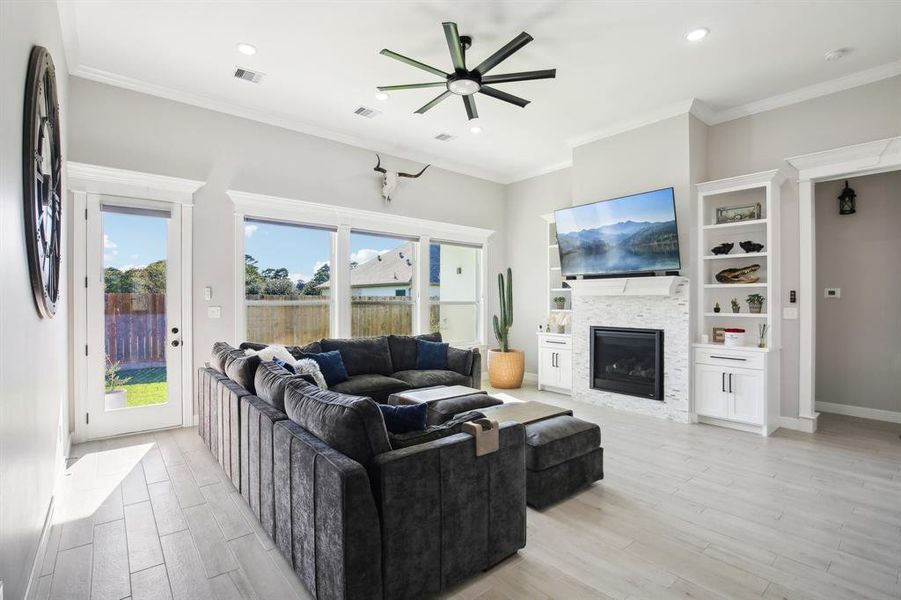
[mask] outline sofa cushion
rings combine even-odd
[[[347,381],[348,374],[340,352],[336,351],[328,351],[330,352],[312,353],[303,353],[299,360],[310,359],[317,363],[324,378],[326,383],[329,387]]]
[[[393,373],[392,377],[405,382],[412,388],[416,388],[431,387],[441,385],[467,385],[471,382],[469,378],[456,372],[448,370],[409,370]]]
[[[451,370],[469,377],[472,373],[474,354],[472,350],[449,347],[447,353],[447,369]]]
[[[373,458],[391,449],[383,417],[376,403],[369,398],[343,394],[330,390],[322,390],[305,382],[293,380],[287,383],[285,397],[286,412],[290,419],[333,448],[364,466],[368,465]]]
[[[568,415],[564,415],[526,425],[526,463],[527,469],[535,471],[547,469],[590,452],[600,446],[600,430],[597,424],[586,421]]]
[[[428,409],[427,422],[429,425],[445,423],[453,419],[456,415],[471,411],[482,409],[503,404],[503,401],[498,398],[489,395],[483,392],[480,392],[441,400],[434,402],[428,403]]]
[[[379,404],[378,406],[382,413],[389,434],[402,434],[417,431],[422,431],[426,429],[426,420],[428,407],[426,404],[410,405],[393,405]]]
[[[230,379],[252,394],[256,393],[255,392],[254,380],[257,368],[261,362],[260,358],[255,355],[248,356],[243,354],[237,355],[232,353],[227,355],[225,364],[226,374]]]
[[[417,340],[423,340],[435,342],[442,342],[440,331],[416,336],[408,336],[388,335],[388,342],[394,371],[416,370],[417,348],[416,344]]]
[[[348,375],[373,374],[390,375],[393,371],[387,337],[376,337],[341,339],[323,339],[321,343],[323,351],[339,351],[343,359]]]
[[[423,370],[443,370],[447,369],[447,357],[449,344],[441,342],[435,342],[424,340],[416,340],[417,348],[416,369]]]
[[[383,375],[371,374],[350,376],[347,381],[330,387],[334,391],[347,394],[368,396],[378,402],[386,402],[389,395],[400,391],[410,389],[410,385],[404,381]]]
[[[284,399],[286,386],[289,381],[296,379],[312,382],[312,377],[294,374],[274,362],[261,362],[256,371],[254,379],[255,395],[271,406],[284,413],[285,409]]]
[[[225,374],[225,365],[227,357],[231,354],[238,355],[243,355],[242,351],[236,349],[226,342],[217,342],[213,345],[211,354],[210,365],[220,373]]]
[[[397,434],[389,433],[389,440],[393,449],[395,450],[429,442],[456,434],[462,432],[462,423],[484,417],[483,413],[476,411],[472,411],[455,416],[452,420],[438,425],[431,425],[421,431],[412,431],[407,433]]]

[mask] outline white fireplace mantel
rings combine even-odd
[[[567,282],[572,289],[573,296],[645,296],[680,297],[686,293],[688,286],[688,278],[673,276],[665,276],[663,277],[642,277],[598,279],[585,279],[571,280]]]

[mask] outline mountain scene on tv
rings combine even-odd
[[[653,192],[586,205],[558,211],[556,216],[557,234],[563,275],[610,274],[676,270],[680,268],[678,237],[672,192],[669,188]]]

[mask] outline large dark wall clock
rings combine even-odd
[[[25,238],[32,290],[38,311],[42,317],[51,318],[56,312],[60,288],[61,235],[62,219],[62,165],[59,106],[54,65],[49,51],[43,47],[36,46],[32,49],[28,69],[25,97],[23,144],[23,177]]]

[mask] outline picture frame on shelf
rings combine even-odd
[[[760,202],[754,204],[736,207],[718,207],[716,210],[716,224],[723,224],[734,223],[753,220],[759,220],[762,215],[762,207]]]
[[[711,343],[725,343],[725,328],[721,327],[713,327],[712,330]]]

